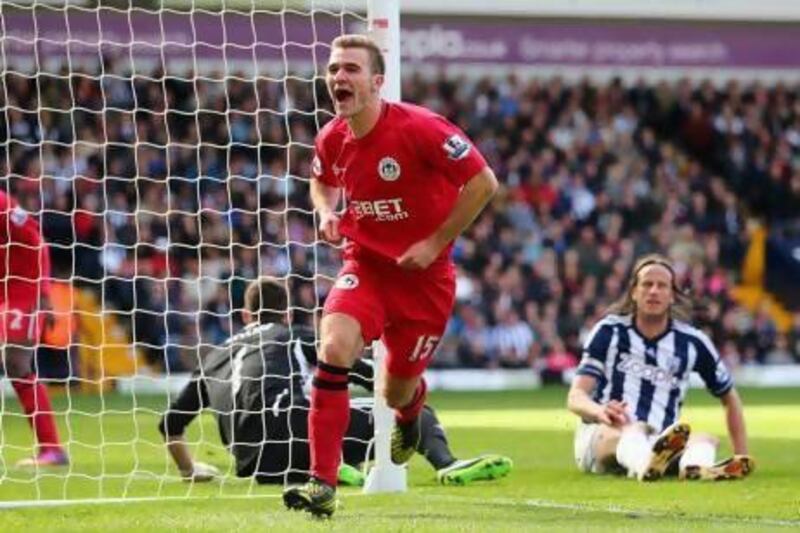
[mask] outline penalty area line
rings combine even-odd
[[[443,495],[432,494],[427,496],[432,500],[441,500],[456,503],[492,504],[500,506],[518,506],[545,509],[556,509],[590,513],[603,513],[623,515],[628,515],[632,517],[661,518],[678,518],[682,520],[723,522],[733,524],[789,527],[800,527],[800,519],[777,519],[765,517],[739,517],[727,515],[709,515],[685,513],[680,514],[649,509],[639,509],[610,505],[590,505],[539,499],[492,498],[488,499],[463,496]]]

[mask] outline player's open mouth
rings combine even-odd
[[[342,88],[336,88],[333,92],[334,97],[337,102],[341,103],[347,100],[353,96],[353,92],[348,89]]]

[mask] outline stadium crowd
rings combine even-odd
[[[637,255],[665,251],[677,264],[680,283],[696,296],[701,324],[709,330],[725,359],[734,365],[800,361],[800,314],[795,314],[791,331],[781,334],[767,312],[749,313],[730,298],[748,242],[747,220],[756,215],[772,223],[800,213],[800,88],[729,83],[596,83],[548,79],[423,77],[416,73],[403,81],[403,96],[448,116],[474,139],[503,184],[495,202],[456,243],[454,253],[459,269],[456,310],[434,364],[443,367],[529,367],[553,376],[576,365],[586,330],[621,291]],[[156,369],[182,370],[195,367],[199,345],[219,343],[239,326],[244,286],[259,274],[292,275],[296,320],[311,322],[337,270],[338,251],[318,243],[306,193],[314,134],[327,119],[325,88],[319,83],[261,79],[251,84],[236,78],[177,78],[155,70],[150,77],[132,76],[107,59],[102,73],[45,73],[30,78],[6,69],[0,132],[4,153],[0,165],[10,190],[30,212],[40,212],[44,236],[51,245],[55,276],[95,290],[105,310],[115,313]]]

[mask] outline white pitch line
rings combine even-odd
[[[13,501],[0,502],[0,510],[42,507],[58,507],[88,505],[107,505],[157,502],[218,500],[233,499],[272,499],[281,497],[281,494],[249,494],[245,495],[219,495],[197,496],[163,496],[106,498],[88,499],[35,500]]]
[[[42,507],[62,507],[86,505],[111,505],[137,503],[166,502],[179,502],[195,501],[255,499],[277,499],[282,497],[281,493],[253,493],[249,494],[221,495],[218,494],[177,496],[118,497],[110,498],[40,500],[0,501],[0,510],[19,509]],[[343,495],[347,498],[355,496],[360,497],[369,496],[361,492],[347,492]]]
[[[550,500],[534,499],[491,498],[491,499],[465,497],[459,496],[430,494],[427,497],[433,500],[443,500],[458,503],[493,504],[498,505],[531,507],[536,508],[569,510],[573,511],[630,515],[655,518],[679,518],[683,520],[703,521],[707,520],[736,524],[794,527],[800,526],[800,519],[776,519],[764,517],[740,517],[725,515],[706,515],[686,513],[678,515],[667,511],[660,511],[649,509],[637,509],[614,506],[591,505],[560,502]]]

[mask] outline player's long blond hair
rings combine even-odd
[[[645,267],[656,264],[665,268],[671,273],[671,283],[674,301],[669,311],[672,318],[684,321],[691,321],[693,313],[693,302],[690,296],[678,286],[673,265],[667,257],[659,254],[649,254],[639,259],[635,264],[624,295],[609,306],[607,310],[607,314],[630,315],[636,315],[636,304],[632,296],[633,292],[639,281],[639,274]]]

